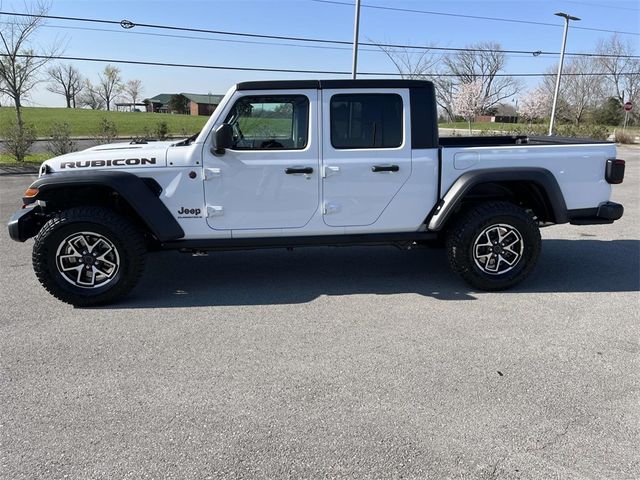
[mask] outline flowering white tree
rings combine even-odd
[[[530,123],[534,120],[546,117],[549,113],[549,108],[551,103],[551,99],[545,90],[540,87],[534,88],[521,97],[518,109],[519,114]]]
[[[454,112],[467,120],[469,127],[469,133],[471,133],[471,121],[482,111],[483,95],[483,83],[479,80],[475,80],[470,82],[459,85],[457,90],[453,97],[453,106]]]

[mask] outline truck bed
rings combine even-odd
[[[548,136],[504,135],[506,136],[466,136],[440,137],[439,142],[440,146],[445,148],[450,147],[481,147],[488,146],[495,147],[521,145],[570,145],[601,144],[612,143],[612,142],[583,138]]]
[[[459,137],[441,138],[441,192],[447,192],[458,178],[465,173],[477,170],[512,170],[516,168],[539,168],[547,170],[553,174],[559,185],[569,210],[592,208],[610,199],[611,185],[605,181],[605,167],[607,159],[616,158],[615,143],[584,139],[559,137],[495,136],[493,137]]]

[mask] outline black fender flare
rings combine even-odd
[[[119,171],[95,171],[97,172],[57,173],[43,176],[31,184],[29,188],[39,190],[36,196],[23,199],[25,204],[40,200],[46,201],[55,197],[56,191],[61,189],[99,186],[108,188],[122,197],[139,216],[152,233],[162,242],[174,240],[184,237],[184,231],[159,197],[159,192],[153,190],[152,186],[155,181],[148,182],[144,179],[131,173]]]
[[[532,167],[518,167],[516,168],[494,169],[482,169],[466,172],[457,179],[438,203],[427,220],[428,230],[433,231],[440,231],[469,191],[475,186],[486,183],[509,182],[530,182],[542,189],[547,196],[554,216],[554,224],[568,223],[569,218],[564,197],[555,176],[548,169]]]

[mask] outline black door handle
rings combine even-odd
[[[378,165],[374,165],[372,168],[372,172],[376,173],[379,172],[398,172],[399,170],[399,166],[397,165],[384,165],[386,166]]]
[[[285,169],[285,173],[288,174],[312,174],[313,172],[313,168],[311,167],[289,167]]]

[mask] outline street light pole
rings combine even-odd
[[[559,64],[554,93],[552,110],[551,115],[548,135],[551,136],[553,133],[556,111],[563,66],[564,61],[565,51],[568,29],[570,20],[579,21],[580,18],[561,12],[559,12],[554,15],[564,18],[565,22]]]
[[[354,29],[353,52],[352,77],[354,79],[356,79],[357,70],[358,48],[359,27],[360,15],[360,0],[355,0],[355,20]]]

